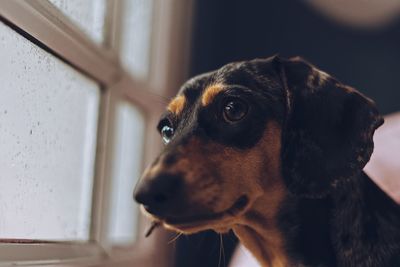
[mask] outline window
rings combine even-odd
[[[0,184],[3,189],[0,195],[2,221],[0,225],[0,237],[5,238],[60,240],[88,240],[90,219],[97,124],[99,101],[99,89],[98,85],[55,57],[36,46],[4,24],[0,22],[0,56],[2,60],[0,67],[0,78],[3,82],[0,92],[0,105],[2,109],[0,123],[0,140],[2,148],[0,152]]]
[[[106,10],[106,0],[92,0],[88,1],[74,0],[49,0],[50,3],[57,7],[61,11],[85,33],[93,40],[98,43],[102,43],[104,36],[104,29]]]
[[[137,207],[132,200],[132,195],[133,189],[140,175],[142,163],[140,156],[143,150],[144,128],[144,119],[142,114],[131,104],[127,101],[121,100],[117,102],[114,124],[115,133],[114,138],[113,165],[111,169],[113,179],[111,185],[111,198],[109,230],[109,241],[113,244],[128,244],[133,242],[136,237],[136,232],[132,229],[137,229],[137,223],[135,211]]]
[[[151,36],[150,34],[152,26],[153,4],[153,0],[127,0],[121,2],[121,9],[123,12],[121,24],[121,37],[120,48],[121,52],[120,57],[122,62],[132,75],[143,79],[147,78],[150,60]]]
[[[132,199],[133,188],[143,169],[159,151],[161,142],[155,130],[156,121],[168,99],[186,75],[188,37],[191,1],[103,0],[80,1],[76,0],[22,0],[18,1],[0,1],[0,78],[2,82],[0,89],[0,188],[0,265],[24,265],[53,264],[75,266],[119,266],[167,266],[168,234],[160,230],[148,240],[144,240],[143,233],[148,223],[140,214]],[[173,71],[168,66],[176,61],[180,63]],[[164,38],[167,33],[175,38]]]

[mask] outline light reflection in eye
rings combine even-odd
[[[169,143],[171,139],[174,134],[174,130],[171,126],[167,125],[163,126],[163,127],[161,131],[161,133],[163,140],[164,144],[168,144]]]

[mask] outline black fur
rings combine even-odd
[[[166,113],[166,120],[174,125],[177,133],[165,150],[170,151],[178,144],[182,144],[187,136],[194,135],[240,149],[249,149],[261,139],[267,120],[275,120],[281,125],[283,133],[281,158],[284,181],[291,193],[280,206],[279,219],[279,226],[284,234],[286,249],[293,266],[322,267],[393,267],[400,266],[400,207],[378,187],[372,181],[362,170],[370,158],[373,148],[373,133],[383,122],[373,102],[354,89],[342,84],[334,78],[321,72],[305,61],[297,58],[288,60],[273,57],[266,59],[262,59],[228,64],[219,70],[196,77],[187,82],[181,90],[189,103],[178,117]],[[220,111],[224,100],[237,97],[249,104],[249,113],[243,121],[233,125],[223,122]],[[217,83],[224,84],[228,89],[218,94],[210,105],[203,107],[200,100],[203,90],[208,86]],[[168,161],[175,161],[173,157]]]
[[[400,209],[398,205],[376,186],[368,176],[363,172],[352,178],[346,186],[333,192],[328,196],[320,199],[302,198],[293,195],[287,198],[280,211],[279,224],[285,237],[287,251],[294,267],[301,263],[305,266],[321,266],[332,267],[336,266],[355,267],[393,267],[400,266]]]
[[[171,122],[176,130],[176,135],[169,146],[168,150],[173,150],[174,144],[180,144],[188,133],[211,140],[240,149],[252,148],[259,140],[265,128],[267,120],[274,120],[281,122],[285,114],[284,100],[285,96],[279,83],[279,78],[277,73],[275,73],[273,64],[264,64],[267,62],[271,63],[272,59],[268,60],[255,60],[247,62],[232,63],[227,65],[216,71],[201,75],[191,79],[182,87],[180,92],[187,98],[188,104],[178,118],[169,113],[165,114],[161,120],[157,128],[160,131],[166,118]],[[223,121],[221,112],[222,106],[226,100],[231,98],[239,98],[245,101],[249,106],[249,113],[244,120],[236,124],[230,124]],[[206,86],[218,83],[226,85],[227,89],[217,95],[211,105],[204,107],[201,104],[201,96]]]
[[[289,188],[294,193],[312,197],[319,197],[327,194],[333,186],[339,186],[343,182],[358,174],[369,160],[373,149],[373,142],[372,137],[374,132],[383,122],[373,102],[365,97],[355,90],[342,84],[332,77],[322,74],[305,61],[298,59],[292,60],[283,60],[280,64],[283,71],[287,96],[289,104],[284,131],[282,159],[284,177]]]

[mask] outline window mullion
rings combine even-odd
[[[102,91],[101,100],[99,120],[98,137],[94,180],[93,195],[92,213],[91,230],[90,235],[92,240],[99,243],[104,247],[108,247],[107,243],[108,215],[109,214],[110,180],[109,170],[111,165],[112,155],[112,149],[113,131],[112,118],[114,118],[115,108],[115,100],[114,93],[107,88]]]
[[[4,18],[20,29],[40,42],[61,58],[74,66],[101,83],[107,85],[111,84],[119,78],[120,69],[117,57],[108,50],[97,45],[92,41],[60,12],[53,6],[45,0],[25,1],[0,1],[0,17]]]

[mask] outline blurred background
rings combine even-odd
[[[346,1],[342,0],[282,1],[205,1],[196,1],[196,11],[194,17],[194,21],[191,61],[191,75],[217,68],[231,61],[244,60],[259,57],[266,57],[276,53],[286,57],[300,55],[327,72],[335,76],[342,81],[358,89],[375,100],[383,113],[393,112],[399,109],[400,90],[396,81],[400,70],[400,37],[399,33],[400,29],[399,21],[400,3],[394,0],[375,1],[371,0],[356,0]]]
[[[171,266],[182,267],[227,266],[238,242],[231,233],[222,237],[212,232],[174,238],[173,234],[158,230],[147,240],[142,235],[149,225],[139,212],[131,197],[133,188],[143,169],[163,147],[155,130],[159,114],[184,81],[191,76],[219,68],[228,62],[267,57],[277,53],[284,57],[300,56],[375,100],[382,114],[389,114],[400,110],[400,91],[397,80],[400,74],[400,0],[310,0],[306,1],[222,0],[46,0],[19,1],[5,0],[0,2],[0,96],[0,188],[0,252],[0,261],[10,263],[78,261],[81,267],[87,261],[93,266]],[[30,243],[41,243],[42,247],[32,247]]]

